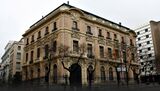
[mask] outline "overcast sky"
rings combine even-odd
[[[4,50],[5,45],[10,41],[8,40],[19,40],[22,38],[22,34],[34,23],[53,10],[63,3],[67,3],[67,1],[70,1],[70,5],[77,7],[97,15],[117,23],[121,22],[122,24],[123,25],[132,29],[133,29],[138,26],[148,22],[151,20],[159,21],[160,19],[160,0],[0,0],[0,57],[2,57]]]

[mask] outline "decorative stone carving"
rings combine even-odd
[[[75,38],[80,39],[80,36],[78,32],[73,31],[71,35],[72,38]]]
[[[111,40],[109,39],[107,39],[106,44],[108,46],[112,46],[113,44]]]
[[[101,44],[105,45],[105,42],[104,37],[99,37],[98,39],[98,43]]]
[[[28,45],[27,47],[24,47],[24,51],[27,52],[29,49]]]
[[[30,50],[34,49],[35,45],[33,44],[32,45],[31,44],[29,48]]]
[[[89,35],[86,36],[86,41],[90,42],[94,42],[93,36]]]

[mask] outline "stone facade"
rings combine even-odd
[[[68,54],[68,56],[63,59],[64,64],[67,68],[71,67],[75,63],[76,63],[80,55],[74,47],[78,47],[82,44],[86,44],[86,51],[82,57],[78,64],[80,67],[80,72],[81,76],[82,84],[88,84],[87,77],[87,67],[91,66],[95,68],[94,77],[94,83],[100,83],[110,81],[116,82],[117,72],[118,71],[121,79],[125,79],[125,74],[126,66],[128,71],[130,80],[134,78],[134,73],[138,72],[139,65],[136,59],[136,45],[135,47],[136,36],[135,32],[126,27],[123,26],[102,18],[90,13],[69,5],[67,4],[63,4],[53,11],[31,26],[23,35],[25,43],[24,52],[23,67],[22,72],[23,72],[23,81],[36,79],[45,77],[49,67],[50,67],[49,82],[52,83],[57,83],[61,84],[65,83],[65,76],[69,77],[69,72],[65,69],[63,67],[61,62],[62,60],[58,53],[58,48],[62,45],[68,46],[70,51]],[[54,58],[49,61],[46,59],[45,52],[48,48],[53,46],[54,44],[55,49]],[[95,65],[96,62],[96,67]]]

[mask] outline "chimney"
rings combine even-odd
[[[69,5],[69,1],[67,1],[68,6]]]
[[[119,24],[120,28],[122,25],[120,21]]]

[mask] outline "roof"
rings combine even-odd
[[[85,14],[90,15],[103,20],[108,22],[112,24],[114,24],[118,26],[122,26],[120,27],[124,28],[128,30],[132,30],[131,29],[120,24],[118,24],[112,21],[106,19],[102,17],[96,15],[92,13],[86,11],[78,8],[65,3],[64,3],[49,13],[45,16],[43,17],[39,20],[30,26],[30,28],[34,27],[35,25],[39,23],[45,18],[50,15],[61,7],[64,6],[66,6],[70,8],[76,8],[80,10],[85,13]],[[28,32],[27,30],[25,33]],[[24,33],[23,36],[25,35]]]

